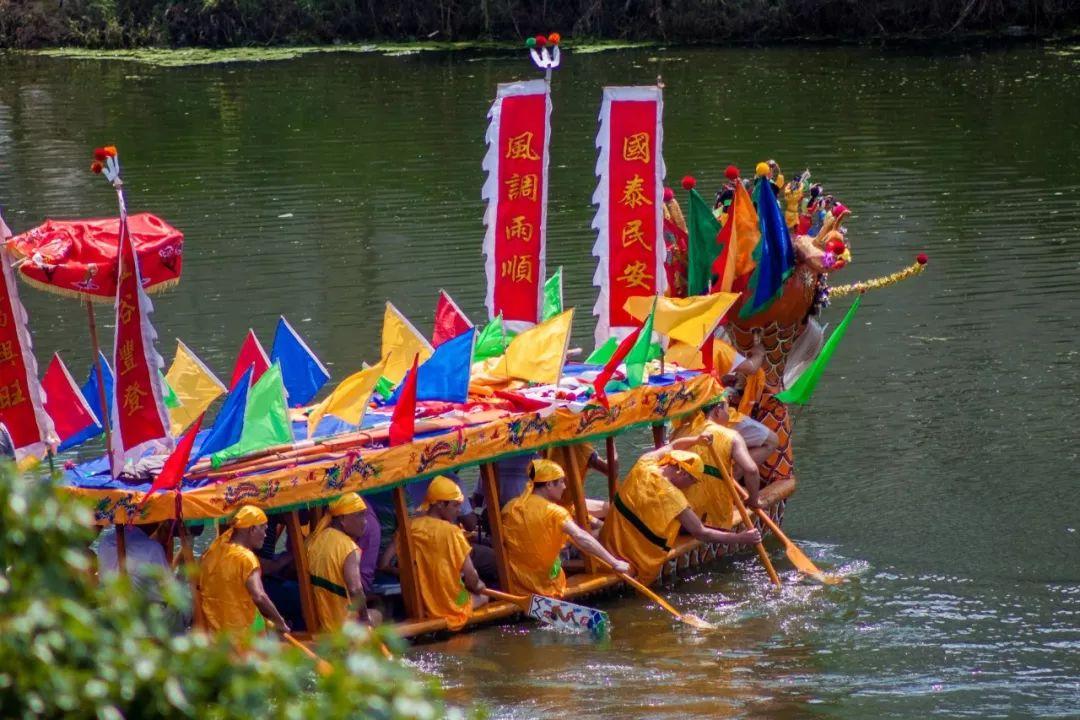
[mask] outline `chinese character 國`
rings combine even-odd
[[[651,156],[650,151],[650,135],[646,132],[640,132],[628,136],[623,139],[623,160],[628,161],[638,160],[644,163],[648,164]]]

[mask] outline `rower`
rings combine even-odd
[[[367,608],[360,567],[361,553],[358,542],[364,538],[367,506],[363,499],[355,493],[349,493],[330,503],[306,543],[310,578],[313,585],[318,632],[332,632],[340,629],[352,612],[360,623],[375,625],[381,621],[381,613]]]
[[[263,588],[260,564],[253,550],[262,546],[267,530],[267,517],[263,511],[255,506],[245,505],[237,512],[226,531],[214,540],[201,559],[198,585],[202,611],[207,629],[213,632],[225,632],[238,639],[249,633],[256,619],[256,609],[272,622],[280,632],[289,632],[289,627]]]
[[[475,568],[470,557],[471,546],[457,522],[465,497],[457,483],[445,476],[438,476],[429,483],[424,502],[419,508],[422,514],[410,521],[409,530],[412,540],[421,603],[427,616],[446,619],[449,630],[457,630],[464,626],[475,610],[488,602],[489,598],[483,593],[486,588]]]
[[[537,458],[528,466],[529,482],[523,494],[506,505],[502,514],[504,539],[508,568],[509,592],[520,594],[532,593],[557,598],[562,596],[566,588],[566,577],[561,565],[561,552],[569,537],[584,551],[599,558],[619,572],[626,573],[630,571],[629,564],[612,555],[590,534],[575,523],[566,509],[558,504],[566,487],[565,472],[556,462]]]
[[[760,533],[755,529],[739,533],[728,532],[705,526],[682,492],[703,478],[704,464],[700,456],[687,450],[693,445],[710,442],[707,435],[698,435],[681,438],[641,457],[621,484],[612,504],[613,508],[601,531],[600,540],[605,547],[631,561],[641,582],[648,583],[657,577],[681,529],[703,543],[754,544],[760,542]]]

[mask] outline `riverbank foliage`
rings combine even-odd
[[[19,48],[70,46],[105,48],[313,44],[375,40],[518,40],[532,33],[559,30],[567,37],[692,42],[770,41],[800,38],[855,40],[910,38],[945,39],[972,34],[1045,36],[1080,27],[1080,4],[1072,0],[840,0],[565,0],[561,2],[528,0],[0,0],[0,46]]]
[[[298,651],[267,637],[242,657],[227,641],[194,634],[175,636],[170,632],[168,611],[135,593],[126,578],[98,584],[91,577],[89,509],[56,493],[48,480],[18,477],[6,460],[0,468],[0,718],[92,718],[107,719],[164,717],[229,719],[236,718],[434,718],[446,715],[432,684],[398,663],[384,659],[365,631],[355,626],[318,649],[335,667],[325,678],[313,672],[312,662]],[[166,604],[179,607],[186,603],[180,582],[161,577]]]

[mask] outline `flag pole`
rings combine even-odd
[[[104,374],[101,365],[101,354],[96,324],[96,317],[92,302],[88,299],[85,300],[88,316],[88,321],[98,393],[100,411],[102,415],[101,422],[104,432],[107,456],[109,460],[110,474],[115,476],[113,465],[114,461],[111,440],[110,417],[104,383]]]

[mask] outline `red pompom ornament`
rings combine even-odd
[[[94,148],[93,154],[94,160],[98,162],[103,162],[109,157],[104,147]]]
[[[696,179],[692,176],[687,175],[683,178],[681,183],[683,188],[688,191],[693,189],[696,185]]]
[[[924,265],[928,263],[928,256],[924,253],[919,253],[916,258],[916,262],[920,265]]]
[[[837,238],[832,238],[827,241],[825,245],[825,250],[833,254],[838,257],[843,254],[846,249],[845,243],[841,240]]]
[[[673,189],[669,187],[665,187],[663,193],[663,202],[667,203],[672,201],[676,197]]]
[[[547,40],[551,45],[556,46],[561,42],[561,37],[560,33],[556,32],[551,32],[548,36]]]
[[[535,38],[535,46],[539,48],[544,47],[547,43],[547,38],[543,35],[536,35]]]
[[[103,163],[96,160],[90,165],[90,170],[95,174],[101,174],[103,170]]]
[[[105,153],[109,157],[117,157],[117,148],[114,146],[105,146],[103,149]]]
[[[739,169],[733,165],[729,165],[725,171],[725,177],[732,181],[737,180],[740,174]]]

